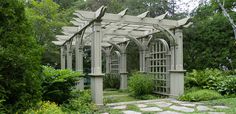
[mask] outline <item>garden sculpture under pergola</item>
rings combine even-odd
[[[180,20],[173,20],[165,19],[167,13],[153,18],[147,17],[148,11],[136,16],[126,15],[127,9],[124,10],[117,14],[106,13],[106,7],[102,6],[95,12],[76,10],[74,14],[76,16],[71,22],[74,26],[66,26],[62,27],[62,31],[63,35],[57,35],[56,37],[57,41],[53,41],[54,44],[61,47],[61,69],[67,68],[68,69],[72,69],[72,53],[75,52],[75,70],[83,73],[83,50],[84,46],[91,46],[91,89],[93,102],[97,105],[103,105],[103,78],[104,74],[102,72],[102,50],[106,55],[106,73],[110,73],[112,70],[116,69],[120,75],[121,82],[120,85],[120,89],[127,89],[127,78],[126,55],[126,49],[130,41],[133,41],[139,48],[140,68],[140,72],[151,73],[155,84],[154,91],[156,93],[173,96],[180,96],[184,91],[184,79],[183,58],[183,36],[182,29],[191,25],[188,17]],[[81,89],[83,89],[83,80],[81,80],[80,85]],[[159,33],[164,34],[160,37],[156,37]],[[116,57],[116,63],[112,62]]]

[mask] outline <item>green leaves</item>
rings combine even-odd
[[[130,78],[129,82],[129,86],[131,90],[134,94],[135,97],[138,97],[149,94],[152,92],[154,84],[153,80],[151,79],[151,75],[147,75],[139,73],[134,73]]]
[[[204,90],[199,90],[193,91],[186,93],[178,98],[181,100],[186,101],[195,101],[193,102],[200,101],[204,101],[216,99],[222,98],[222,96],[217,92],[212,90],[202,89]]]
[[[223,67],[227,69],[234,69],[234,68],[236,64],[236,60],[234,56],[236,56],[234,34],[231,26],[227,19],[224,17],[222,13],[214,9],[212,5],[210,4],[198,8],[194,15],[193,22],[194,22],[193,26],[189,28],[184,30],[184,55],[185,67],[187,70],[196,69],[214,68],[218,68],[222,69]],[[233,19],[234,17],[235,19],[236,15],[232,15]]]
[[[1,0],[0,3],[0,58],[1,62],[0,67],[0,76],[1,97],[6,100],[3,102],[3,106],[9,111],[6,113],[13,113],[18,110],[19,112],[28,108],[32,106],[41,98],[41,94],[40,89],[41,89],[40,68],[40,61],[42,52],[42,48],[37,44],[35,40],[32,36],[31,26],[25,16],[24,5],[18,1],[12,0]]]
[[[66,101],[70,98],[71,98],[71,94],[70,93],[75,85],[75,82],[80,80],[79,79],[80,75],[81,75],[80,72],[77,72],[70,70],[67,69],[57,70],[51,67],[45,66],[43,66],[43,85],[42,83],[43,91],[43,100],[47,100],[55,102],[59,104],[61,104]]]
[[[80,72],[76,72],[68,69],[57,70],[51,67],[47,66],[43,66],[43,70],[44,68],[43,72],[45,77],[43,78],[47,81],[50,81],[51,83],[58,82],[64,82],[68,80],[69,79],[71,79],[79,77],[81,74]]]

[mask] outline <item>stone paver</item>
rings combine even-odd
[[[208,112],[208,114],[225,114],[225,112]]]
[[[156,111],[162,111],[163,109],[156,107],[149,107],[145,108],[140,108],[141,111],[151,112]]]
[[[113,109],[126,109],[127,106],[125,105],[120,105],[122,106],[117,106],[111,108]]]
[[[141,101],[123,102],[119,103],[115,103],[107,104],[107,106],[111,109],[119,109],[122,113],[127,114],[138,114],[147,113],[152,112],[150,113],[165,114],[179,114],[193,112],[201,113],[202,112],[209,114],[226,114],[223,112],[217,112],[216,109],[227,109],[231,107],[224,106],[218,105],[220,106],[205,106],[204,103],[198,102],[196,103],[179,101],[175,99],[171,98],[168,99],[149,100]],[[138,107],[139,109],[139,111],[135,110],[129,110],[127,109],[127,105],[134,105]],[[109,114],[107,113],[101,113],[104,114]]]
[[[196,107],[198,111],[211,111],[214,110],[206,106],[198,106]]]
[[[182,113],[171,111],[165,111],[157,113],[158,114],[182,114]]]
[[[190,107],[195,107],[197,105],[195,104],[191,103],[193,104],[187,103],[183,103],[185,104],[181,104],[179,105]]]
[[[156,102],[152,104],[156,104],[157,106],[162,108],[171,106],[173,103],[163,102]]]
[[[126,110],[121,112],[125,113],[123,114],[143,114],[140,112],[138,112],[130,110]]]
[[[140,108],[143,108],[148,106],[145,104],[137,104],[136,106]]]
[[[192,108],[182,106],[178,106],[175,105],[171,106],[170,107],[170,108],[177,111],[188,112],[194,112],[194,109]]]
[[[228,109],[230,107],[224,106],[213,106],[213,108],[220,109]]]

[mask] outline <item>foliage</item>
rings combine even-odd
[[[137,73],[133,73],[133,74],[130,78],[129,82],[129,86],[134,95],[135,97],[136,95],[136,97],[145,95],[150,94],[153,90],[154,82],[152,80],[150,75],[143,74],[139,73],[135,72]]]
[[[1,62],[0,67],[0,94],[1,99],[5,99],[3,105],[9,111],[6,113],[13,113],[18,110],[19,112],[33,106],[36,102],[40,100],[41,96],[41,92],[40,91],[41,87],[40,70],[40,61],[41,57],[42,49],[37,43],[33,37],[32,38],[31,26],[28,22],[25,15],[24,5],[17,0],[1,0],[0,3],[0,58]]]
[[[4,114],[6,109],[5,108],[3,104],[3,102],[6,100],[0,99],[0,114]]]
[[[75,98],[70,99],[68,102],[69,103],[64,103],[62,106],[64,111],[71,113],[79,112],[80,113],[93,113],[96,109],[95,103],[94,105],[92,102],[91,95],[90,91],[82,91],[78,93],[79,96]]]
[[[189,88],[194,87],[203,87],[208,86],[214,87],[212,86],[216,83],[215,82],[221,79],[223,75],[223,72],[217,69],[205,69],[203,70],[193,70],[192,72],[188,73],[187,74],[185,78],[185,87]],[[207,88],[211,89],[209,87]]]
[[[43,66],[44,70],[43,71],[43,75],[44,73],[42,88],[43,86],[43,100],[48,100],[56,103],[61,104],[66,101],[70,98],[71,98],[71,94],[70,93],[72,90],[75,84],[74,84],[77,79],[78,81],[78,77],[81,75],[79,74],[81,73],[66,69],[60,70],[53,69],[52,67]]]
[[[119,89],[120,85],[120,78],[119,74],[106,74],[104,77],[104,82],[103,80],[104,85],[103,83],[104,87],[105,88],[112,88]]]
[[[136,15],[140,14],[147,11],[150,11],[150,16],[153,17],[163,14],[167,11],[168,11],[168,2],[159,0],[160,1],[154,0],[137,0],[139,1],[135,0],[126,0],[126,3],[125,4],[127,8],[129,8],[130,13]]]
[[[57,49],[55,45],[50,42],[54,40],[55,40],[55,35],[60,33],[59,32],[61,31],[61,27],[66,24],[67,24],[68,19],[67,18],[69,14],[65,13],[62,9],[62,11],[59,10],[60,6],[52,0],[43,0],[39,1],[35,0],[31,0],[28,4],[28,7],[26,7],[26,15],[32,26],[33,26],[32,31],[34,36],[37,40],[37,42],[43,46],[45,50],[44,55],[43,53],[42,63],[45,65],[57,66],[59,59],[59,54]]]
[[[52,0],[55,2],[60,5],[61,8],[66,9],[67,9],[73,6],[74,4],[72,3],[74,3],[79,0]]]
[[[56,106],[58,105],[53,102],[45,101],[43,102],[38,103],[36,107],[32,109],[30,109],[23,113],[26,114],[65,114],[59,106]]]
[[[210,4],[204,5],[198,8],[192,15],[194,16],[192,20],[194,24],[191,27],[184,30],[184,59],[185,63],[184,66],[187,70],[196,69],[215,68],[226,69],[234,69],[236,64],[236,62],[235,55],[236,57],[235,43],[234,34],[231,26],[228,20],[224,16],[221,11],[218,10],[219,7],[216,8],[211,2]],[[229,13],[233,19],[236,19],[236,13],[231,11]]]
[[[188,101],[195,101],[193,102],[198,101],[204,101],[211,100],[215,99],[222,98],[221,94],[220,94],[217,92],[213,90],[210,90],[205,89],[201,90],[193,91],[183,94],[185,95],[180,96],[179,99],[179,100]]]
[[[236,76],[230,76],[226,77],[222,80],[216,83],[216,88],[213,88],[222,94],[225,95],[235,94],[236,92]]]
[[[195,87],[207,89],[213,90],[217,91],[223,95],[226,95],[235,94],[236,90],[236,86],[235,88],[236,83],[236,79],[235,75],[228,76],[228,75],[233,74],[235,74],[235,71],[226,71],[224,72],[217,69],[207,69],[203,70],[194,70],[191,72],[186,74],[188,75],[185,78],[185,87],[190,88]]]

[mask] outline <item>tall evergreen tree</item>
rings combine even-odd
[[[10,111],[6,113],[13,113],[18,110],[24,110],[34,105],[41,98],[41,94],[40,89],[41,89],[40,72],[40,62],[42,49],[37,43],[34,37],[32,37],[32,28],[28,22],[25,15],[24,5],[17,0],[0,0],[0,62],[1,60],[0,69],[0,99],[4,99],[3,106]]]

